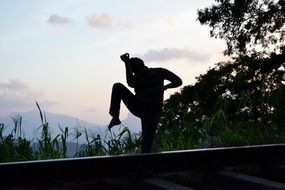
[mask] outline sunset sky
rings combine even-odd
[[[124,65],[119,58],[122,53],[129,52],[131,56],[141,57],[149,67],[163,67],[172,71],[182,78],[183,86],[193,84],[196,77],[205,72],[216,63],[224,58],[222,52],[226,47],[222,40],[210,39],[209,28],[205,26],[201,26],[197,20],[197,9],[201,9],[211,5],[215,1],[211,0],[126,0],[119,1],[115,0],[27,0],[23,1],[15,0],[0,0],[0,101],[0,116],[4,116],[14,112],[23,112],[36,109],[35,101],[39,102],[43,110],[50,112],[66,114],[95,123],[104,124],[108,123],[110,118],[108,113],[112,84],[118,82],[126,83]],[[165,99],[171,94],[180,89],[165,91]],[[127,117],[127,110],[123,107],[121,118]]]

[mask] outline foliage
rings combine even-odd
[[[233,62],[219,63],[215,68],[211,69],[205,74],[198,77],[196,85],[185,86],[180,93],[177,93],[169,98],[166,102],[165,109],[162,120],[162,126],[167,127],[177,126],[180,120],[194,121],[196,120],[201,121],[217,111],[217,107],[219,107],[219,99],[223,99],[227,100],[228,107],[227,108],[227,119],[238,122],[239,121],[257,120],[262,118],[263,122],[271,122],[276,119],[273,118],[277,111],[285,110],[275,101],[280,101],[283,96],[284,87],[283,82],[284,71],[283,66],[285,58],[284,54],[276,55],[277,54],[271,56],[271,58],[260,58],[243,56]],[[278,118],[281,119],[281,114]]]
[[[285,89],[284,85],[285,59],[284,37],[285,33],[285,4],[283,0],[215,0],[215,4],[208,8],[198,10],[198,19],[200,23],[208,25],[211,29],[210,33],[212,37],[221,38],[225,40],[227,44],[226,54],[230,56],[231,60],[227,62],[220,62],[205,74],[197,77],[197,82],[193,85],[185,86],[180,92],[173,95],[166,101],[159,130],[159,138],[168,137],[162,142],[165,149],[182,149],[186,148],[258,144],[284,142],[284,119],[285,112],[284,101]],[[185,142],[182,147],[180,140]]]
[[[223,38],[227,43],[227,51],[229,54],[236,53],[237,55],[233,60],[226,63],[218,63],[216,67],[208,71],[207,74],[200,76],[193,90],[199,93],[198,97],[203,96],[202,105],[206,105],[212,108],[218,97],[221,95],[229,101],[231,111],[229,114],[230,119],[234,119],[238,120],[243,119],[249,120],[250,119],[256,120],[261,118],[266,122],[271,122],[277,119],[272,117],[279,109],[277,104],[271,98],[277,99],[281,98],[279,93],[284,87],[284,72],[285,54],[284,50],[285,20],[285,4],[283,0],[222,0],[224,1],[216,0],[216,5],[198,11],[198,18],[201,24],[206,24],[210,26],[212,36]],[[211,95],[211,100],[207,99],[207,93]],[[210,101],[213,103],[209,106]]]
[[[22,138],[22,133],[18,130],[21,130],[21,122],[20,122],[23,118],[19,117],[20,120],[15,120],[15,118],[11,118],[14,122],[14,127],[10,134],[6,136],[4,136],[4,132],[5,128],[4,124],[0,123],[0,153],[1,151],[0,158],[0,162],[13,161],[22,161],[29,160],[33,159],[33,151],[31,147],[31,141],[28,140],[23,137]]]
[[[262,120],[248,120],[245,118],[242,120],[231,120],[229,116],[229,109],[230,105],[225,98],[221,96],[216,106],[216,110],[212,112],[209,116],[204,116],[201,120],[197,119],[193,120],[183,116],[192,115],[192,112],[181,112],[174,118],[169,118],[168,122],[174,120],[175,125],[168,125],[165,119],[163,119],[157,135],[157,147],[160,147],[160,150],[175,150],[199,148],[223,147],[228,146],[238,146],[262,144],[283,143],[285,142],[285,129],[283,126],[275,125],[273,122],[267,123]],[[163,113],[167,115],[167,112]]]
[[[230,55],[234,53],[240,54],[241,53],[245,54],[248,53],[257,52],[256,51],[265,53],[267,52],[271,52],[273,47],[275,52],[285,47],[284,46],[285,29],[284,27],[285,19],[285,4],[284,0],[215,0],[216,3],[210,7],[198,10],[198,19],[200,23],[208,25],[211,29],[210,33],[212,37],[221,38],[225,40],[228,48],[225,53]]]
[[[38,103],[36,102],[37,107],[39,111],[42,124],[38,127],[41,131],[41,136],[34,142],[28,140],[22,136],[22,116],[13,117],[14,127],[8,136],[4,136],[5,127],[4,124],[0,123],[0,162],[6,162],[28,160],[51,159],[63,158],[67,157],[68,141],[68,137],[70,136],[68,127],[63,128],[59,125],[61,133],[56,135],[53,137],[50,133],[50,127],[44,112],[41,109]],[[140,152],[140,145],[141,143],[140,134],[136,135],[131,133],[127,127],[123,127],[118,134],[109,130],[106,133],[106,137],[102,138],[98,135],[89,132],[85,129],[84,131],[86,143],[79,145],[78,140],[82,133],[79,129],[75,129],[75,138],[72,140],[76,140],[77,144],[77,151],[74,157],[95,156],[125,154],[136,153]]]
[[[109,130],[106,131],[106,135],[105,139],[101,139],[100,135],[96,135],[91,136],[92,140],[89,140],[89,135],[85,129],[85,134],[87,142],[87,144],[82,145],[82,146],[79,153],[80,156],[105,155],[113,155],[124,154],[139,153],[140,151],[140,144],[141,142],[140,135],[131,134],[130,130],[126,127],[122,127],[124,128],[117,134],[116,133]]]
[[[38,145],[36,148],[35,155],[37,159],[53,159],[63,157],[65,156],[66,142],[65,136],[68,134],[64,134],[69,130],[64,131],[62,135],[57,135],[56,137],[52,138],[49,131],[49,125],[46,119],[45,113],[43,113],[38,103],[36,102],[40,115],[41,121],[42,123],[40,127],[38,127],[42,129],[41,139],[38,139]],[[60,142],[62,143],[63,151],[60,150],[59,144]],[[60,137],[61,136],[63,140],[59,142],[58,138]]]

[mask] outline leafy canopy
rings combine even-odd
[[[190,143],[190,147],[200,146],[206,142],[207,146],[213,146],[214,139],[218,138],[223,131],[227,133],[232,130],[249,128],[261,129],[260,127],[266,129],[264,134],[263,139],[256,139],[255,143],[263,142],[268,143],[273,142],[276,138],[281,129],[284,129],[285,117],[284,94],[285,96],[284,76],[285,72],[285,47],[284,43],[285,31],[285,0],[215,0],[214,4],[210,7],[198,10],[198,19],[201,24],[210,26],[210,35],[213,37],[224,39],[227,45],[226,54],[232,58],[230,61],[217,63],[215,67],[208,70],[206,74],[198,76],[196,84],[185,86],[180,92],[173,95],[165,102],[164,111],[161,120],[159,134],[162,133],[170,139],[181,139]],[[183,144],[174,145],[174,140],[167,142],[173,147],[180,148]],[[254,135],[250,138],[246,138],[245,143],[247,143],[254,139]],[[273,131],[272,136],[267,136],[269,129]],[[223,139],[219,139],[219,143],[223,144]],[[235,134],[227,138],[232,139]],[[228,135],[221,135],[223,137]]]
[[[230,55],[235,53],[238,54],[243,54],[257,52],[267,53],[273,51],[278,52],[282,48],[284,48],[285,26],[284,28],[285,16],[285,0],[215,0],[215,4],[208,8],[198,10],[198,19],[201,24],[209,25],[211,29],[210,33],[212,37],[221,38],[225,40],[227,45],[227,49],[224,53]]]

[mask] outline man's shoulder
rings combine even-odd
[[[149,67],[150,71],[159,72],[167,71],[167,69],[160,67],[156,67],[154,68],[150,68]]]
[[[154,68],[150,68],[152,72],[160,75],[165,75],[163,76],[168,75],[172,72],[168,70],[168,69],[160,67],[156,67]]]

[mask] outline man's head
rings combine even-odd
[[[132,70],[134,74],[138,74],[142,72],[147,68],[144,64],[143,60],[139,58],[135,57],[132,57],[130,60],[130,65]]]

